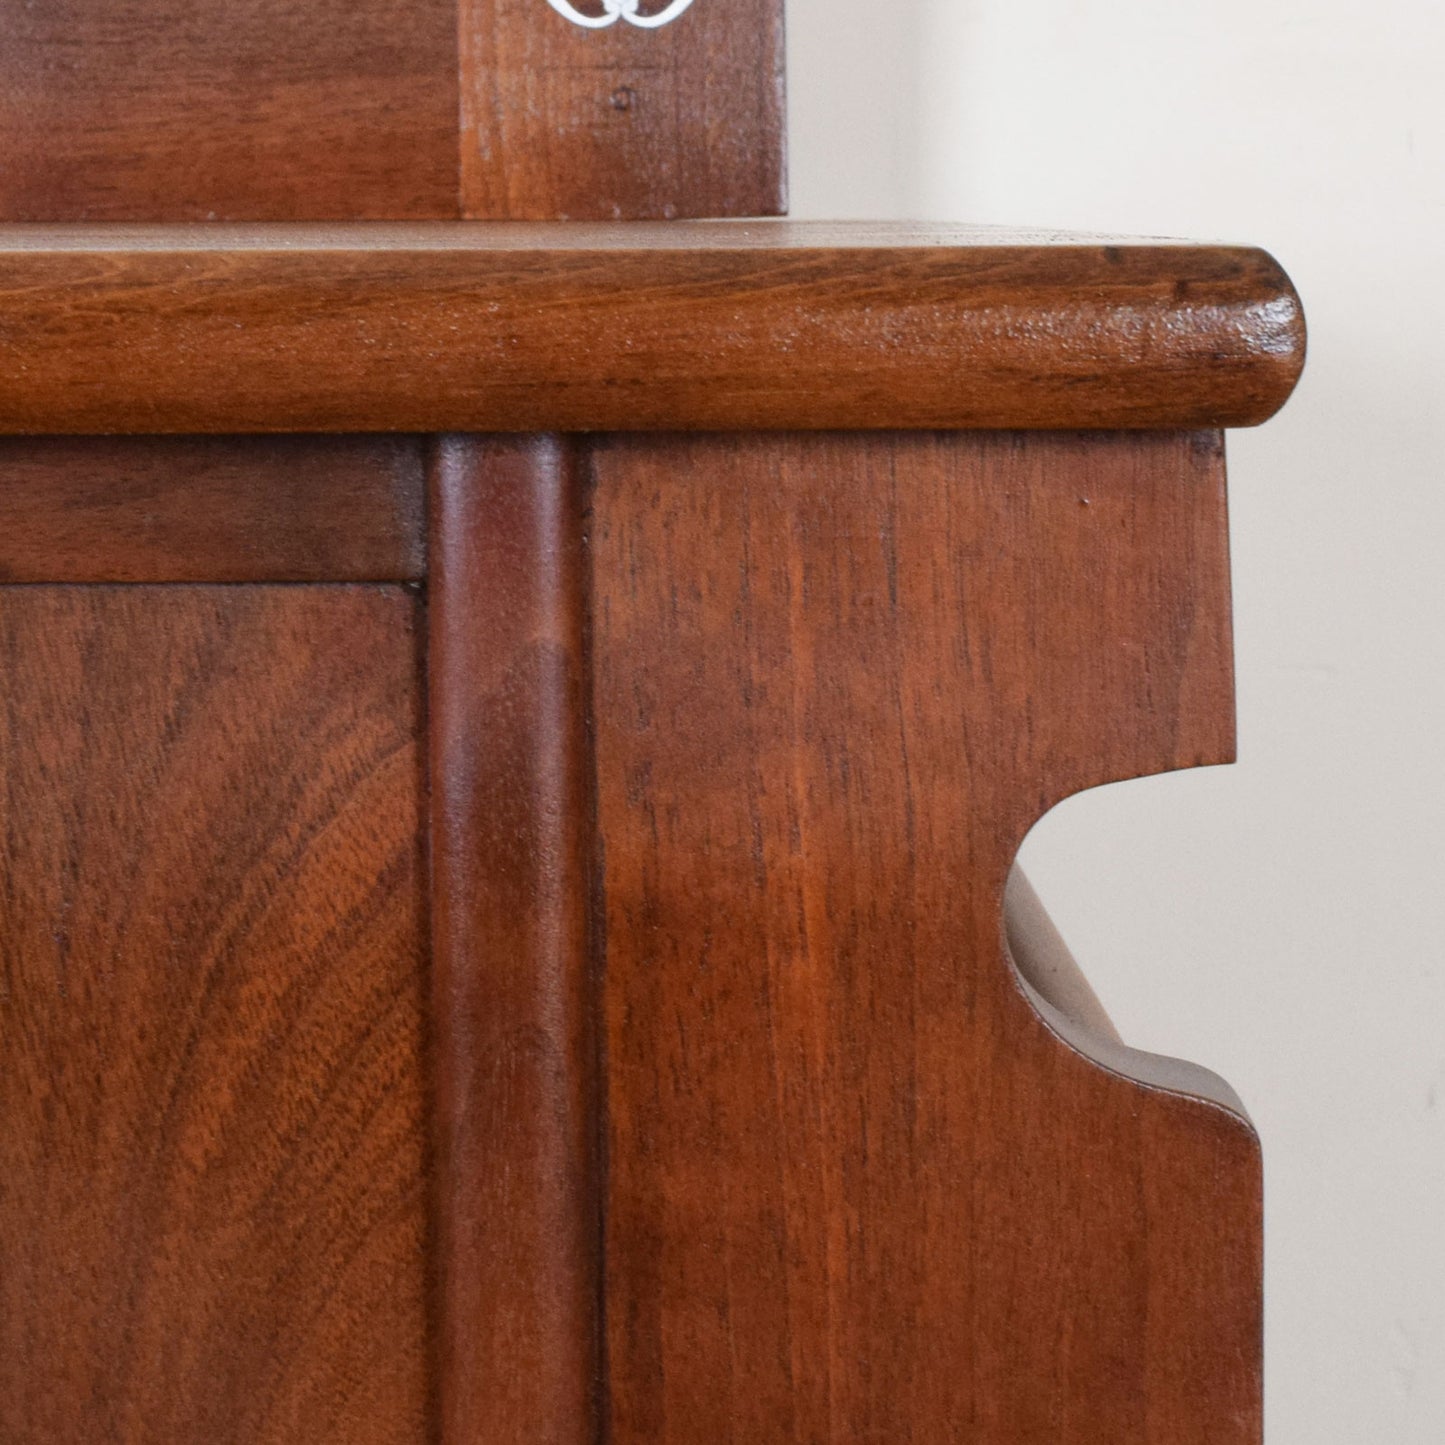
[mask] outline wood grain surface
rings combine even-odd
[[[782,0],[700,0],[688,14],[661,30],[618,24],[605,32],[576,27],[539,0],[179,0],[26,0],[0,9],[0,218],[28,221],[664,218],[679,215],[735,216],[777,213],[784,205]],[[578,7],[600,15],[600,0],[578,0]]]
[[[1010,967],[1002,929],[1005,882],[1025,832],[1065,795],[1109,781],[1232,758],[1233,712],[1222,452],[1216,435],[1141,438],[966,436],[614,439],[598,443],[594,466],[595,721],[606,928],[608,1438],[622,1445],[879,1441],[986,1445],[1259,1445],[1261,1176],[1255,1135],[1223,1084],[1083,1036],[1070,1046],[1031,1004]]]
[[[403,588],[24,588],[0,589],[0,912],[0,1438],[12,1445],[82,1442],[401,1445],[433,1438],[426,1171],[421,699],[417,599]]]
[[[450,217],[458,216],[458,95],[456,0],[228,0],[29,0],[0,6],[0,211],[8,220],[283,220]]]
[[[1258,1144],[1233,1091],[1206,1071],[1122,1046],[1032,895],[1010,873],[1022,836],[1057,800],[1106,781],[1232,757],[1233,718],[1222,452],[1218,435],[1005,434],[440,438],[428,464],[428,718],[423,724],[418,598],[402,586],[0,588],[0,1037],[0,1439],[482,1445],[692,1445],[696,1441],[1046,1445],[1260,1445],[1261,1219]],[[160,482],[167,445],[224,514],[224,468],[266,464],[342,501],[327,441],[146,442],[160,516],[183,515]],[[13,442],[49,477],[127,442]],[[411,477],[417,442],[341,438],[377,476]],[[179,558],[184,531],[135,555]],[[430,835],[431,900],[419,865]]]
[[[424,501],[424,441],[414,437],[285,437],[61,437],[0,439],[0,582],[319,582],[420,580],[425,572]]]
[[[700,0],[673,23],[654,30],[620,22],[600,31],[578,27],[538,0],[460,0],[463,215],[524,220],[769,216],[785,211],[783,0]],[[574,0],[579,12],[602,15],[601,0]],[[657,14],[663,0],[642,0],[641,14]]]
[[[1061,429],[1167,428],[1255,424],[1288,398],[1304,363],[1304,318],[1288,279],[1265,253],[1242,248],[1023,236],[956,228],[676,225],[641,227],[482,226],[204,229],[0,228],[0,432],[573,431],[952,428]]]
[[[557,439],[495,440],[442,438],[434,458],[430,496],[432,567],[429,588],[432,808],[433,1019],[437,1042],[438,1234],[443,1439],[446,1445],[595,1445],[599,1367],[598,1080],[589,924],[592,835],[583,630],[585,585],[580,482],[568,446]]]

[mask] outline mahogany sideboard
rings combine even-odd
[[[1119,1040],[1013,861],[1029,827],[1065,795],[1110,781],[1231,759],[1234,730],[1223,428],[1261,423],[1287,399],[1304,359],[1303,315],[1287,277],[1259,250],[954,228],[675,219],[781,208],[780,6],[772,0],[699,0],[649,29],[662,7],[505,0],[387,4],[48,0],[0,23],[0,528],[0,1439],[12,1445],[1259,1445],[1262,1230],[1258,1141],[1236,1096],[1206,1070],[1133,1052]]]

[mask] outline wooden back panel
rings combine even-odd
[[[578,25],[543,0],[71,0],[35,0],[0,8],[0,220],[47,220],[617,219],[777,214],[783,207],[782,0],[699,0],[667,25],[650,30],[620,18],[603,30]],[[606,16],[602,0],[577,0],[577,14]],[[644,0],[642,15],[662,8]]]

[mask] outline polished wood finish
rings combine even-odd
[[[0,217],[19,221],[482,219],[626,219],[779,214],[785,207],[782,0],[706,0],[662,30],[618,24],[603,32],[576,27],[541,0],[250,0],[30,0],[0,10]],[[599,0],[577,0],[578,8],[601,14]]]
[[[679,225],[668,227],[439,227],[0,230],[0,432],[550,431],[772,429],[1145,429],[1256,424],[1289,396],[1304,360],[1304,320],[1289,281],[1265,253],[1241,248],[1088,241],[944,228]]]
[[[10,221],[445,218],[458,216],[458,96],[456,0],[304,0],[32,0],[0,6],[0,215]]]
[[[1217,436],[1125,438],[969,436],[605,439],[594,454],[595,720],[606,937],[608,1438],[624,1445],[742,1442],[966,1441],[976,1445],[1258,1445],[1260,1437],[1260,1178],[1257,1139],[1230,1094],[1200,1071],[1186,1090],[1144,1056],[1065,1041],[1030,1002],[1009,965],[1002,924],[1005,885],[1019,844],[1037,818],[1068,794],[1116,779],[1232,759],[1234,739],[1223,467]]]
[[[590,769],[586,732],[581,478],[567,444],[555,439],[487,440],[441,439],[432,465],[430,617],[433,915],[433,1018],[437,1041],[438,1233],[443,1438],[447,1445],[592,1445],[597,1440],[599,1233],[593,960],[589,949]]]
[[[410,581],[425,575],[424,444],[418,437],[234,437],[0,438],[0,582],[243,582]]]
[[[422,753],[417,599],[404,588],[19,588],[0,588],[0,919],[0,1436],[10,1445],[82,1442],[396,1445],[433,1439],[426,1178]]]
[[[427,620],[429,811],[422,810],[419,600],[403,586],[0,588],[5,678],[0,810],[13,826],[1,852],[0,1031],[0,1432],[7,1440],[436,1441],[454,1445],[967,1439],[973,1445],[1259,1445],[1260,1175],[1254,1132],[1222,1080],[1122,1046],[1011,862],[1034,819],[1070,792],[1118,778],[1230,759],[1233,733],[1222,453],[1217,436],[1012,434],[439,438],[429,461]],[[360,458],[416,456],[414,441],[340,440]],[[195,461],[275,443],[166,444]],[[289,441],[303,488],[326,450]],[[46,443],[96,457],[122,442]],[[418,865],[430,835],[430,903]]]
[[[665,28],[647,29],[620,22],[603,31],[579,28],[538,0],[461,0],[462,202],[464,216],[526,220],[618,220],[776,215],[785,211],[783,0],[702,0]],[[602,15],[601,0],[574,0],[579,12]],[[657,14],[663,0],[642,0],[641,14]]]
[[[700,0],[666,28],[577,28],[544,1],[28,0],[0,15],[0,218],[0,268],[0,582],[0,626],[0,1441],[251,1445],[1260,1445],[1260,1178],[1257,1142],[1237,1097],[1208,1072],[1123,1045],[1013,861],[1035,819],[1081,787],[1233,756],[1222,426],[1259,423],[1285,401],[1304,363],[1304,321],[1289,279],[1259,250],[945,227],[501,224],[501,218],[737,216],[783,208],[782,0]]]

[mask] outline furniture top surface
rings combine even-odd
[[[376,253],[426,251],[459,252],[591,252],[662,251],[673,252],[991,249],[1031,252],[1037,249],[1123,247],[1161,251],[1161,268],[1177,252],[1224,253],[1246,249],[1222,244],[1019,227],[933,222],[876,221],[705,220],[652,222],[373,221],[365,222],[64,223],[0,222],[0,254],[48,252],[143,253],[200,252],[307,252]]]
[[[0,433],[875,429],[1178,429],[1254,425],[1273,414],[1291,394],[1305,359],[1304,313],[1287,276],[1266,252],[1244,247],[939,225],[767,222],[547,224],[437,223],[0,226]]]

